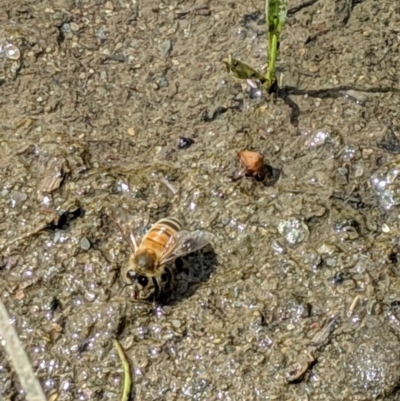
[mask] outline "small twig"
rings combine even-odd
[[[311,366],[316,362],[317,358],[317,354],[321,347],[327,344],[330,335],[333,331],[338,320],[338,316],[332,315],[324,324],[321,330],[316,333],[311,340],[309,345],[298,355],[296,361],[289,366],[286,371],[286,380],[291,383],[301,380],[304,375]]]
[[[115,61],[120,62],[124,62],[126,61],[126,57],[120,54],[109,54],[103,53],[102,56],[106,59],[114,60]],[[103,61],[105,61],[104,59]]]
[[[308,0],[303,3],[293,7],[289,9],[287,13],[288,17],[293,15],[299,11],[304,8],[312,5],[318,1],[319,0]]]
[[[175,195],[178,191],[176,187],[172,185],[169,181],[164,178],[161,178],[160,181]]]
[[[211,14],[211,11],[208,6],[204,5],[202,6],[194,7],[190,9],[184,10],[179,10],[175,12],[176,19],[177,18],[182,18],[189,14],[197,15],[208,16]]]
[[[348,311],[347,312],[347,317],[350,318],[353,314],[353,313],[359,302],[361,298],[360,294],[359,296],[358,294],[353,300],[350,306]]]
[[[33,229],[14,238],[8,241],[5,245],[7,247],[17,242],[25,239],[40,233],[47,228],[50,224],[56,220],[56,215],[51,214],[48,218],[41,222],[34,228]]]
[[[6,243],[5,245],[6,247],[12,245],[12,244],[21,240],[23,240],[41,232],[42,231],[46,228],[48,224],[44,222],[45,223],[42,223],[34,229],[15,238],[14,238]]]
[[[119,340],[113,339],[113,344],[117,352],[122,364],[124,372],[124,376],[123,389],[121,400],[122,401],[129,401],[131,392],[132,384],[130,366],[129,362],[126,357],[123,349],[118,341]]]

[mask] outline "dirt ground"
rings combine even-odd
[[[399,72],[400,58],[400,7],[397,0],[339,0],[289,1],[288,20],[281,38],[277,68],[279,90],[270,96],[227,74],[222,60],[230,54],[260,70],[265,66],[267,45],[262,1],[235,1],[53,0],[0,0],[0,39],[16,45],[22,54],[19,60],[1,58],[0,77],[0,192],[0,293],[46,393],[53,400],[120,400],[124,372],[111,340],[117,337],[131,362],[134,400],[280,400],[285,401],[360,400],[400,400],[400,246],[399,242],[400,166]],[[148,226],[168,214],[182,219],[188,229],[207,229],[215,234],[211,245],[179,262],[191,266],[177,275],[176,288],[164,304],[134,302],[131,288],[123,283],[119,274],[131,251],[105,211],[109,205],[119,206]],[[277,183],[259,182],[248,176],[234,183],[229,179],[240,167],[237,153],[245,148],[263,153],[266,163],[281,172]],[[0,400],[24,400],[24,394],[2,348],[0,352]]]

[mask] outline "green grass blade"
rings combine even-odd
[[[266,74],[266,81],[264,85],[269,91],[275,80],[275,72],[279,38],[285,22],[287,13],[287,7],[286,0],[265,0],[265,11],[269,46],[268,53],[268,66]]]

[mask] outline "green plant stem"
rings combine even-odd
[[[266,81],[264,85],[268,91],[269,90],[273,84],[275,79],[275,72],[277,55],[278,41],[278,36],[275,32],[270,35],[269,45],[270,43],[269,54],[269,59],[266,76]]]
[[[287,5],[286,0],[265,0],[265,9],[266,27],[269,45],[268,52],[268,65],[267,70],[265,73],[265,78],[264,87],[269,91],[276,80],[275,73],[279,41],[280,36],[286,19],[287,11]]]

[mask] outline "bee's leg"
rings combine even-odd
[[[163,314],[163,307],[165,304],[165,300],[164,291],[156,290],[153,295],[151,299],[152,303],[152,313],[156,315]]]
[[[162,276],[162,283],[163,289],[162,293],[167,294],[173,290],[175,281],[175,276],[173,270],[167,267],[166,267],[163,275]]]
[[[156,315],[163,314],[163,309],[164,303],[161,302],[159,298],[154,298],[152,302],[152,310],[151,308],[152,313]]]
[[[156,278],[153,277],[154,287],[155,289],[154,294],[152,299],[153,303],[153,307],[155,311],[160,310],[163,306],[167,304],[169,300],[168,297],[171,292],[174,288],[174,276],[173,271],[169,268],[165,266],[164,272],[160,277]]]
[[[165,312],[165,308],[167,307],[169,299],[167,294],[165,293],[160,293],[157,298],[154,298],[152,302],[152,310],[155,315],[160,316],[158,315],[163,315]]]
[[[154,277],[152,277],[152,281],[154,286],[154,290],[153,299],[157,299],[159,297],[160,293],[161,293],[159,284],[156,278]]]

